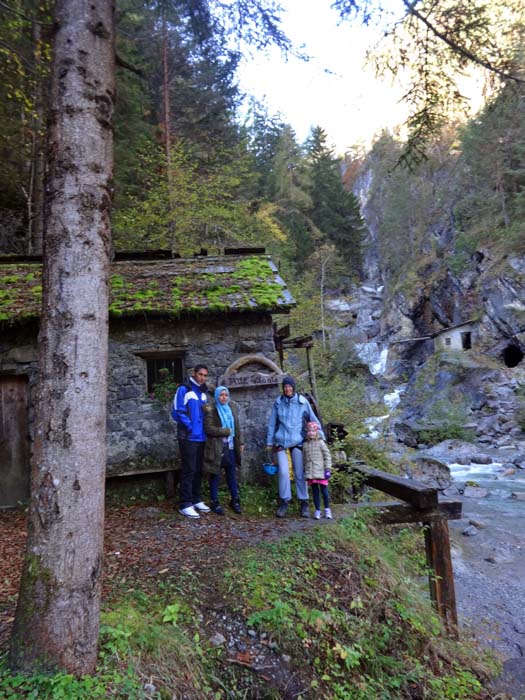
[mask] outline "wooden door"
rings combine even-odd
[[[21,376],[0,376],[0,506],[14,506],[20,501],[26,500],[29,495],[29,452],[28,429],[28,384],[27,377]]]

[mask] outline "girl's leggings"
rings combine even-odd
[[[328,486],[323,484],[313,483],[311,487],[312,494],[315,507],[316,510],[320,510],[320,495],[322,494],[325,509],[328,508],[330,504],[329,494],[328,490]]]

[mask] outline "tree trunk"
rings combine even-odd
[[[27,547],[10,651],[11,666],[28,671],[59,669],[78,675],[93,671],[97,657],[103,542],[107,368],[108,293],[111,191],[113,147],[111,126],[114,102],[114,9],[112,0],[57,0],[55,10],[55,35],[51,85],[50,118],[42,313],[39,340],[39,383],[31,479],[31,496]]]
[[[27,253],[37,255],[41,255],[43,251],[44,205],[44,175],[45,169],[44,138],[43,134],[45,109],[44,104],[44,87],[45,79],[42,67],[42,47],[41,26],[39,22],[32,22],[33,59],[36,72],[34,98],[34,115],[32,121],[32,130],[33,134],[31,172],[29,192],[28,240]]]

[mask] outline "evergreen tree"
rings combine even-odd
[[[4,4],[0,20],[0,149],[2,155],[2,170],[0,174],[0,207],[3,211],[3,219],[12,231],[12,238],[7,244],[8,249],[20,252],[41,252],[43,217],[44,135],[47,108],[45,100],[49,68],[49,32],[51,24],[49,1],[24,0],[9,6]]]
[[[39,339],[39,374],[32,459],[28,538],[10,650],[11,666],[30,673],[60,670],[79,676],[93,672],[96,664],[102,579],[106,437],[109,247],[111,235],[110,219],[113,142],[112,117],[115,91],[114,12],[112,0],[90,0],[88,9],[84,0],[56,0],[54,19],[56,28],[52,69],[49,126],[49,192],[46,204],[46,240],[43,271],[43,297]]]
[[[249,149],[254,161],[254,167],[258,179],[256,193],[258,197],[272,199],[275,194],[273,179],[273,166],[279,145],[279,141],[286,126],[279,116],[270,115],[265,105],[252,101],[248,116],[248,124],[247,129]]]
[[[291,255],[296,261],[303,262],[310,256],[320,238],[320,233],[311,216],[312,202],[309,190],[308,174],[304,166],[304,155],[296,140],[295,133],[290,126],[286,125],[282,130],[278,140],[275,155],[271,163],[271,173],[268,178],[269,193],[276,206],[277,216],[287,233],[292,244]]]
[[[312,207],[311,217],[315,224],[324,234],[329,241],[333,242],[352,273],[359,275],[361,267],[361,240],[364,227],[356,197],[344,189],[339,160],[334,156],[333,151],[327,144],[327,135],[320,126],[313,128],[307,144],[307,157]]]
[[[464,184],[464,196],[457,209],[463,226],[468,226],[472,219],[484,218],[488,226],[509,228],[516,217],[522,217],[524,213],[525,173],[525,113],[524,90],[510,83],[501,94],[487,104],[477,117],[469,122],[461,131],[461,146],[462,150],[461,163],[465,171]]]

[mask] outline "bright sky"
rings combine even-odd
[[[314,58],[307,63],[291,58],[286,62],[277,50],[273,49],[265,56],[245,57],[239,72],[241,88],[267,104],[271,114],[279,113],[284,121],[292,125],[300,142],[306,140],[312,126],[322,125],[338,155],[342,154],[352,146],[361,143],[368,146],[375,134],[385,127],[393,127],[405,121],[406,109],[399,101],[401,94],[400,88],[393,88],[389,81],[376,79],[372,67],[364,68],[365,49],[376,42],[378,30],[361,26],[358,21],[338,24],[338,14],[330,8],[331,0],[280,0],[287,13],[283,16],[283,29],[296,45],[304,44],[304,51]]]

